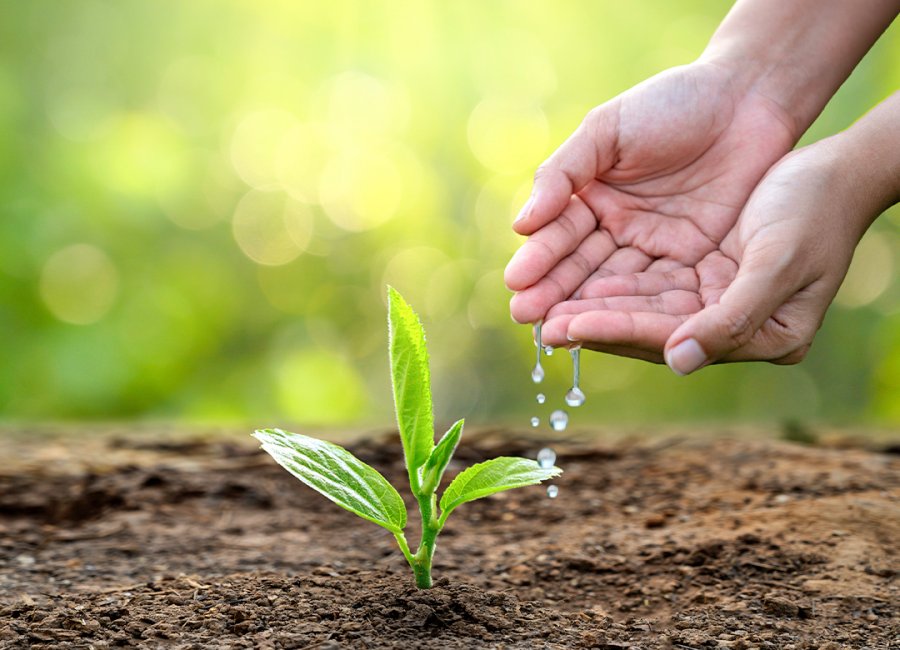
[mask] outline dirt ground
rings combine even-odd
[[[508,492],[461,507],[450,519],[435,556],[435,588],[418,592],[391,534],[342,510],[298,482],[255,448],[252,438],[187,439],[170,431],[55,437],[17,429],[0,441],[0,648],[414,648],[791,649],[900,648],[900,456],[896,447],[882,446],[881,451],[802,445],[773,440],[672,438],[607,444],[563,441],[554,445],[565,473],[557,483],[560,497],[550,500],[541,486]],[[465,436],[453,470],[498,454],[534,456],[540,444],[515,432],[494,430]],[[395,436],[350,445],[354,452],[403,486],[402,452]]]

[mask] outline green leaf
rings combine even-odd
[[[418,469],[425,464],[434,448],[434,431],[428,357],[424,330],[416,314],[395,289],[388,286],[389,313],[388,318],[390,359],[393,391],[397,420],[407,466],[414,491],[418,486]]]
[[[441,519],[445,520],[450,512],[463,503],[484,497],[502,491],[539,483],[557,476],[563,471],[557,467],[541,468],[536,461],[524,458],[512,457],[500,457],[471,466],[456,476],[441,496],[440,505],[442,512]]]
[[[429,494],[433,493],[438,487],[445,470],[453,455],[463,433],[464,420],[460,419],[445,433],[433,450],[426,463],[423,470],[423,491]]]
[[[345,449],[334,444],[299,434],[286,432],[279,429],[256,430],[253,435],[262,443],[262,448],[273,457],[275,461],[301,481],[338,505],[395,533],[402,532],[407,520],[405,504],[396,489],[376,470],[358,459]]]

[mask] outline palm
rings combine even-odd
[[[729,87],[723,72],[710,65],[696,65],[672,70],[653,78],[598,109],[604,127],[612,127],[615,133],[595,135],[596,160],[610,157],[565,203],[560,216],[534,232],[507,268],[507,283],[519,292],[511,302],[512,315],[522,323],[542,319],[552,306],[571,298],[592,298],[609,277],[644,272],[669,272],[688,268],[701,277],[700,262],[719,249],[727,233],[732,229],[745,202],[764,172],[792,146],[793,135],[773,104],[758,95],[737,93]]]
[[[811,147],[790,154],[776,164],[753,192],[734,225],[714,248],[695,263],[674,264],[668,269],[647,269],[639,272],[613,274],[592,279],[582,289],[582,299],[560,302],[549,311],[544,329],[546,344],[563,345],[573,333],[588,348],[662,363],[663,350],[673,333],[696,313],[719,304],[723,294],[737,284],[740,267],[764,269],[768,275],[791,268],[777,288],[769,289],[756,278],[752,281],[772,304],[758,328],[748,326],[725,360],[764,359],[787,364],[802,358],[839,286],[852,257],[854,237],[815,237],[829,211],[841,209],[821,205],[822,189],[815,166],[809,163],[816,158]]]

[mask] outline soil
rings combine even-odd
[[[20,429],[0,445],[0,648],[415,648],[790,649],[900,648],[900,458],[895,445],[878,451],[801,445],[766,439],[664,439],[608,444],[573,442],[555,444],[564,473],[554,500],[539,486],[503,493],[462,507],[451,517],[435,556],[435,587],[415,590],[410,572],[389,533],[340,509],[294,479],[248,441],[225,437],[186,440],[180,435],[30,436]],[[539,443],[510,431],[486,431],[465,437],[452,470],[500,454],[535,456]],[[389,435],[351,445],[351,450],[402,486],[405,481],[398,440]]]

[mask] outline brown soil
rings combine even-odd
[[[65,437],[27,442],[17,435],[0,446],[0,648],[161,647],[192,648],[667,648],[795,649],[900,648],[900,457],[892,453],[810,447],[763,440],[668,440],[612,445],[556,444],[564,472],[555,501],[540,486],[502,494],[460,507],[439,540],[433,590],[418,591],[390,533],[341,510],[295,480],[249,442],[201,441],[148,444],[122,439]],[[457,467],[501,453],[534,455],[536,442],[490,431],[464,440]],[[355,444],[352,450],[402,485],[404,473],[397,440]]]

